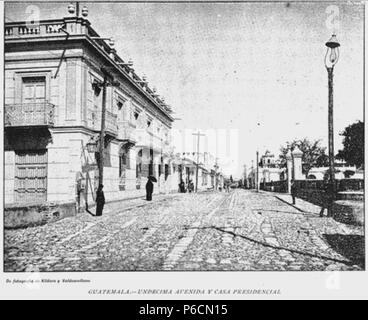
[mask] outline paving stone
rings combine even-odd
[[[115,271],[206,270],[255,270],[259,271],[270,270],[302,271],[323,270],[363,270],[363,265],[352,266],[348,256],[342,256],[338,243],[333,246],[326,242],[322,235],[364,236],[364,228],[343,227],[332,219],[324,219],[302,214],[294,208],[267,193],[259,193],[243,190],[235,190],[230,194],[215,192],[192,194],[182,194],[169,197],[167,201],[154,203],[145,206],[144,200],[140,199],[122,204],[110,206],[104,215],[98,219],[86,214],[82,214],[40,227],[15,230],[5,230],[4,241],[4,262],[5,272],[30,270],[49,271],[98,271],[111,270]],[[131,210],[123,212],[121,208],[132,206]],[[336,260],[347,261],[346,264],[333,262]],[[227,232],[235,233],[235,237]]]

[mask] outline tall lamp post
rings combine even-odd
[[[334,160],[334,147],[333,114],[333,73],[334,67],[338,61],[339,57],[339,50],[340,44],[337,39],[335,34],[333,34],[329,41],[325,44],[327,47],[325,58],[325,65],[327,70],[328,76],[328,134],[329,156],[329,169],[330,173],[328,189],[328,215],[329,217],[333,216],[333,203],[335,199],[336,191],[335,177]]]

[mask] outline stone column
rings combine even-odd
[[[303,154],[300,149],[296,146],[292,152],[293,164],[293,177],[295,180],[299,180],[303,179],[302,168],[302,158]]]
[[[287,187],[288,193],[291,193],[291,189],[292,171],[292,155],[290,151],[286,154],[287,172]]]

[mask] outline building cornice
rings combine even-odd
[[[78,23],[83,27],[88,28],[88,33],[80,34],[68,34],[68,43],[81,43],[86,44],[96,52],[104,61],[102,64],[103,67],[111,68],[113,73],[114,73],[127,82],[137,91],[139,92],[139,96],[130,92],[131,96],[141,100],[140,103],[148,109],[147,105],[152,104],[151,110],[156,109],[156,115],[161,114],[161,120],[165,119],[165,123],[170,127],[174,120],[151,95],[142,88],[142,86],[132,79],[123,67],[118,65],[116,60],[123,60],[114,52],[114,59],[110,57],[108,52],[105,50],[112,50],[105,42],[100,45],[90,37],[99,35],[90,27],[89,21],[83,18],[68,18],[53,20],[46,20],[40,21],[40,25],[48,25],[52,24],[57,25],[64,25],[68,22],[73,22]],[[19,44],[24,43],[30,43],[34,44],[45,43],[49,45],[55,43],[65,42],[66,38],[66,34],[62,33],[52,33],[43,35],[17,36],[12,34],[8,36],[5,32],[5,52],[9,52],[9,48],[13,45],[19,50]],[[26,26],[26,22],[10,22],[5,24],[5,29],[20,26]],[[147,100],[144,103],[143,100]],[[144,99],[139,98],[144,97]]]

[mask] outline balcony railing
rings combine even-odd
[[[106,132],[110,133],[116,136],[118,132],[117,119],[117,115],[108,111],[106,111],[105,120],[105,128]]]
[[[10,40],[24,38],[33,38],[52,37],[58,36],[65,38],[66,33],[62,31],[64,30],[70,35],[83,35],[91,37],[95,37],[99,36],[95,30],[91,26],[87,19],[72,17],[64,17],[66,18],[51,20],[43,20],[33,24],[25,22],[12,22],[6,23],[4,32],[5,36],[5,40]],[[105,42],[98,42],[97,45],[104,51],[109,54],[110,52],[110,47]]]
[[[123,123],[121,127],[119,127],[118,134],[118,139],[130,141],[135,143],[137,138],[136,139],[135,128],[131,127],[126,123]]]
[[[58,20],[40,21],[39,23],[31,24],[27,24],[26,22],[12,23],[8,23],[5,27],[5,37],[7,38],[27,36],[41,36],[59,33],[65,36],[65,34],[59,29],[65,28],[66,24],[64,20],[60,19]]]
[[[55,107],[53,104],[46,102],[36,103],[10,104],[5,105],[5,127],[16,127],[39,126],[54,126],[54,119]]]
[[[117,115],[106,110],[105,117],[105,132],[114,136],[116,136],[118,133],[117,119]],[[101,129],[101,111],[98,112],[90,111],[89,122],[89,127],[93,129],[93,130],[100,131]]]

